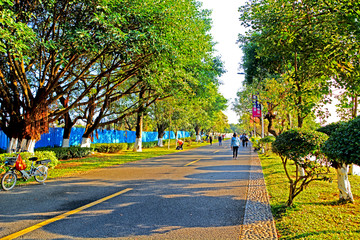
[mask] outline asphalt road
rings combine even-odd
[[[12,234],[18,239],[187,239],[239,239],[241,227],[243,222],[250,167],[250,148],[240,148],[238,159],[233,160],[228,140],[221,146],[215,144],[188,151],[180,151],[174,154],[148,159],[127,164],[93,171],[74,177],[47,181],[45,185],[34,184],[15,188],[9,192],[0,191],[0,239]]]

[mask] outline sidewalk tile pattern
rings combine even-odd
[[[261,166],[260,160],[257,153],[251,151],[251,164],[249,182],[247,200],[245,210],[244,222],[242,228],[240,239],[244,240],[253,239],[260,239],[273,240],[278,239],[277,236],[274,220],[271,211],[269,199]]]

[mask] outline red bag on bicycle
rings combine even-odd
[[[16,163],[15,166],[17,170],[22,171],[20,170],[25,170],[26,168],[26,164],[24,160],[23,161],[21,157],[19,153],[17,160],[16,159]]]

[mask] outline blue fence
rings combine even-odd
[[[109,130],[99,129],[101,130],[95,130],[92,137],[92,143],[134,143],[136,138],[136,131],[131,131]],[[48,147],[61,146],[63,138],[63,128],[50,128],[48,133],[42,135],[40,140],[35,143],[35,148],[44,147]],[[72,146],[81,144],[83,134],[85,130],[84,128],[72,128],[70,139],[70,145]],[[158,140],[158,132],[142,132],[142,142],[152,142]],[[9,140],[5,134],[0,129],[0,148],[4,149],[8,148]],[[177,138],[190,137],[190,133],[185,131],[177,131]],[[170,138],[175,140],[175,133],[172,131],[170,131]],[[164,139],[169,139],[169,131],[166,131],[165,134]]]

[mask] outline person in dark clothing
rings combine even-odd
[[[240,139],[242,142],[242,146],[245,147],[246,146],[247,147],[249,139],[247,135],[245,133],[241,135]]]

